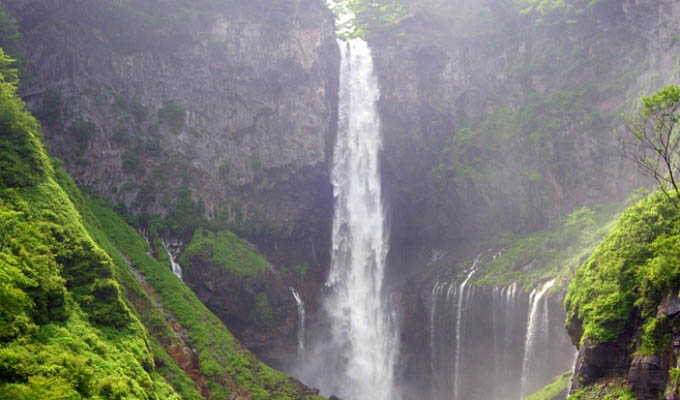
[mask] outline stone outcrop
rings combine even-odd
[[[573,393],[592,384],[610,381],[618,381],[630,386],[639,400],[651,400],[660,398],[664,393],[668,393],[667,399],[674,399],[677,395],[677,383],[671,380],[669,374],[670,369],[676,366],[680,357],[680,330],[672,327],[677,325],[676,319],[680,314],[680,300],[676,290],[667,293],[657,308],[657,321],[666,325],[671,333],[667,339],[663,339],[655,354],[641,354],[635,350],[641,347],[640,339],[643,329],[639,320],[632,318],[626,325],[626,329],[615,341],[604,343],[591,339],[584,340],[580,346],[571,388]],[[578,329],[569,330],[572,341],[579,342],[583,333]],[[577,325],[580,321],[572,321],[569,326]]]

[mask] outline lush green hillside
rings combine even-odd
[[[565,302],[569,320],[576,319],[583,321],[582,341],[589,338],[604,342],[616,340],[623,331],[633,315],[638,314],[645,322],[645,334],[641,350],[648,353],[654,351],[658,344],[656,339],[663,337],[656,334],[660,327],[656,318],[657,308],[664,295],[680,286],[680,268],[676,265],[680,255],[680,214],[677,207],[677,196],[670,199],[659,193],[639,202],[624,213],[614,230],[577,272],[570,286]]]
[[[678,370],[674,361],[680,323],[677,310],[680,281],[680,212],[677,193],[667,195],[657,192],[626,210],[611,233],[578,270],[570,284],[565,301],[567,316],[567,328],[574,342],[579,342],[581,346],[574,382],[579,390],[574,396],[578,399],[605,398],[635,398],[626,387],[631,386],[638,399],[663,393],[678,391]]]
[[[110,206],[82,195],[58,163],[50,160],[43,146],[39,125],[16,95],[16,72],[10,68],[11,60],[0,50],[0,374],[0,398],[15,399],[57,398],[166,399],[229,399],[235,395],[256,399],[298,399],[319,397],[298,382],[265,366],[239,344],[224,326],[171,271],[168,264],[151,258],[149,246]]]
[[[23,104],[16,95],[16,81],[7,66],[10,61],[0,52],[3,65],[0,88],[0,127],[2,134],[0,141],[0,268],[0,357],[0,398],[89,398],[94,397],[155,399],[178,398],[176,393],[155,369],[150,340],[139,320],[123,299],[111,259],[92,239],[82,224],[79,214],[55,179],[55,173],[42,145],[38,122],[23,110]]]

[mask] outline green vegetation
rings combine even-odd
[[[240,393],[249,393],[253,399],[321,399],[311,395],[306,396],[298,395],[298,388],[294,380],[268,367],[256,360],[254,356],[242,347],[218,319],[205,307],[191,290],[172,274],[169,263],[162,263],[148,256],[149,245],[108,206],[94,200],[85,200],[87,207],[97,219],[97,223],[102,227],[101,234],[105,235],[110,242],[142,275],[155,292],[166,313],[170,313],[182,327],[186,328],[190,344],[199,356],[200,372],[208,378],[207,386],[213,399],[228,399],[231,385],[237,387]]]
[[[36,113],[36,117],[46,126],[53,127],[61,122],[64,105],[64,99],[59,91],[52,89],[48,89],[43,96],[40,108]]]
[[[343,24],[339,24],[336,28],[339,38],[348,39],[359,37],[365,38],[368,32],[393,27],[406,18],[411,15],[408,8],[403,0],[326,0],[326,4],[333,12],[337,16],[353,13],[355,18]]]
[[[59,164],[50,162],[42,145],[38,122],[23,109],[23,104],[16,95],[15,79],[2,74],[0,80],[1,177],[0,186],[0,377],[0,399],[78,398],[109,399],[203,399],[197,386],[177,364],[185,345],[198,354],[198,378],[205,377],[203,390],[214,400],[229,399],[232,395],[255,399],[317,399],[321,397],[302,393],[296,381],[263,365],[237,342],[222,323],[206,309],[191,291],[171,273],[169,265],[147,256],[148,245],[108,204],[83,196]],[[176,330],[186,331],[186,343],[177,335]],[[0,50],[0,62],[9,61]]]
[[[680,271],[677,267],[677,261],[680,256],[680,214],[674,203],[675,194],[670,198],[660,193],[656,193],[625,210],[616,227],[578,270],[570,285],[565,301],[568,324],[575,318],[582,321],[583,329],[582,341],[590,337],[604,343],[616,340],[623,331],[627,322],[637,314],[644,322],[644,330],[640,352],[644,354],[654,354],[665,340],[668,327],[664,320],[656,320],[656,309],[663,295],[670,290],[677,291],[680,286]]]
[[[174,101],[169,101],[164,104],[162,108],[158,112],[158,116],[160,121],[168,125],[174,133],[179,133],[184,126],[186,115],[186,110]]]
[[[79,148],[81,153],[85,151],[90,141],[93,137],[96,131],[96,126],[90,121],[83,119],[78,119],[73,123],[69,126],[68,131],[72,136],[75,142]]]
[[[504,249],[502,256],[492,259],[493,254],[488,254],[481,262],[484,268],[476,277],[475,284],[500,286],[519,281],[524,288],[532,288],[545,279],[557,278],[556,289],[567,285],[577,268],[605,236],[613,229],[620,207],[602,206],[595,210],[587,208],[578,209],[559,220],[553,228],[546,231],[522,235],[507,233],[500,234],[484,246]]]
[[[17,22],[4,8],[1,4],[0,7],[0,46],[7,55],[18,62],[19,66],[19,69],[22,69],[23,50],[21,44],[22,35],[19,31]]]
[[[564,399],[564,394],[568,389],[572,374],[570,370],[556,377],[554,381],[547,385],[543,388],[536,392],[527,396],[524,400],[554,400],[560,398],[561,394]]]
[[[656,180],[659,188],[663,193],[667,194],[667,188],[674,190],[676,194],[680,194],[680,176],[676,176],[680,167],[680,134],[678,130],[680,119],[680,87],[673,85],[669,85],[658,91],[654,95],[647,97],[642,97],[642,108],[633,116],[629,116],[626,122],[627,134],[619,137],[619,142],[624,156],[635,163],[641,171]]]
[[[164,380],[154,372],[154,364],[145,330],[123,300],[119,284],[114,278],[114,268],[110,257],[96,245],[86,231],[77,212],[57,180],[43,147],[37,121],[23,110],[23,103],[18,99],[13,81],[2,74],[0,88],[0,125],[2,140],[3,177],[0,187],[0,324],[0,374],[3,378],[0,384],[0,397],[12,399],[59,398],[116,398],[145,399],[178,398]],[[6,61],[5,53],[0,52],[0,60]]]
[[[192,260],[197,256],[205,260],[209,260],[213,263],[221,266],[234,275],[241,277],[254,277],[265,271],[268,265],[267,261],[262,257],[252,245],[237,236],[234,233],[227,231],[210,232],[200,228],[196,230],[191,242],[181,257],[181,264],[189,267],[193,264]]]
[[[605,386],[601,385],[594,385],[586,388],[582,389],[568,397],[569,400],[637,400],[637,398],[629,387],[614,385],[609,385]]]

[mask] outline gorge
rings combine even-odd
[[[0,0],[0,48],[17,62],[0,56],[0,301],[0,398],[287,399],[502,400],[677,399],[680,394],[678,224],[674,193],[650,193],[654,183],[618,154],[618,139],[649,96],[680,79],[680,7],[675,0],[455,0],[141,0]]]

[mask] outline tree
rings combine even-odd
[[[680,170],[680,87],[670,84],[649,97],[642,97],[642,106],[634,115],[626,117],[625,125],[627,133],[619,137],[620,152],[623,157],[630,160],[637,165],[641,172],[654,178],[658,184],[659,188],[669,197],[668,190],[671,189],[680,194],[679,182]]]

